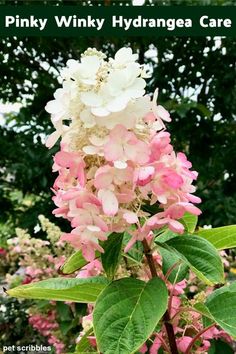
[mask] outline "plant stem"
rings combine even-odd
[[[164,323],[166,330],[169,342],[171,353],[172,354],[178,354],[178,351],[175,338],[174,330],[172,324],[170,322],[170,318],[169,313],[170,312],[166,311],[163,317],[164,321]]]
[[[144,253],[146,257],[151,273],[152,277],[158,277],[158,276],[155,265],[151,250],[148,244],[146,239],[145,238],[142,242],[144,250]]]
[[[178,354],[178,351],[176,343],[175,338],[174,330],[172,325],[170,322],[170,318],[169,313],[167,310],[163,317],[166,330],[168,338],[170,349],[170,353],[173,354]],[[145,238],[142,242],[144,250],[145,257],[146,257],[151,274],[153,278],[158,276],[155,265],[151,250],[148,244],[146,239]]]
[[[181,264],[181,261],[177,261],[179,262],[174,263],[170,269],[169,268],[164,278],[166,282],[168,279],[168,278],[172,272],[177,266]]]
[[[214,324],[210,325],[199,332],[198,333],[192,340],[189,344],[186,350],[185,354],[191,354],[190,350],[191,350],[195,342],[200,338],[202,334],[209,330],[211,328],[215,326],[215,322]]]
[[[158,338],[162,344],[164,350],[165,350],[168,354],[169,350],[168,346],[165,341],[162,337],[162,336],[157,333],[155,333],[155,336],[158,337]]]

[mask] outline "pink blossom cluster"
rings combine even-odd
[[[183,297],[188,281],[184,280],[174,285],[169,284],[168,288],[170,293],[169,304],[170,315],[174,329],[175,334],[177,339],[176,340],[177,347],[180,353],[187,353],[190,344],[193,344],[188,353],[207,354],[211,346],[210,339],[222,339],[231,344],[232,340],[223,330],[219,330],[215,325],[206,330],[204,328],[201,319],[203,315],[193,310],[195,309],[189,307],[189,312],[184,305],[184,301],[185,297]],[[149,352],[151,354],[156,354],[160,348],[165,349],[165,343],[167,342],[165,329],[163,327],[160,332],[154,335],[154,340]],[[194,341],[194,337],[198,335],[200,333],[198,340]],[[142,353],[146,352],[144,345]]]
[[[4,248],[0,248],[0,257],[4,257],[7,253],[7,252]]]
[[[155,230],[166,226],[174,232],[183,233],[184,228],[180,220],[186,212],[198,215],[202,212],[193,204],[201,201],[193,194],[196,188],[191,184],[197,179],[197,172],[191,170],[191,165],[184,153],[175,153],[170,139],[170,135],[165,129],[164,121],[170,122],[170,116],[164,107],[156,104],[157,91],[152,102],[148,96],[141,97],[144,93],[145,80],[141,77],[144,69],[136,62],[137,58],[128,47],[117,52],[114,60],[105,64],[110,66],[108,72],[100,54],[90,50],[86,57],[86,68],[90,65],[89,57],[102,67],[96,71],[100,81],[93,74],[93,80],[85,83],[81,73],[81,64],[74,64],[72,72],[69,64],[64,81],[64,85],[73,85],[73,90],[81,100],[81,105],[75,107],[74,102],[68,95],[67,112],[64,118],[71,121],[63,131],[60,151],[55,154],[53,169],[58,175],[53,186],[55,209],[54,214],[70,221],[72,229],[71,233],[63,234],[61,240],[70,242],[76,249],[81,249],[85,258],[90,261],[94,259],[95,251],[104,252],[99,241],[104,241],[110,232],[122,232],[129,229],[132,237],[125,250],[126,251],[138,240],[142,240],[150,235]],[[52,113],[52,121],[64,117],[56,97],[50,104],[48,111]],[[103,108],[96,109],[96,104],[100,106],[100,100],[105,100],[102,87],[110,92],[112,103],[112,110],[107,102],[105,111]],[[142,211],[142,205],[158,203],[159,210],[153,217]],[[89,115],[93,117],[93,125],[89,125],[80,117],[85,115],[85,106],[90,107]],[[134,76],[129,89],[129,70],[132,66]],[[68,116],[70,105],[75,110]],[[110,74],[111,70],[114,74],[111,81]],[[102,96],[97,97],[97,90]],[[121,99],[126,103],[120,105]]]
[[[23,284],[26,284],[35,281],[41,280],[50,277],[57,276],[59,267],[64,263],[66,259],[65,250],[63,246],[62,242],[55,242],[53,250],[55,254],[51,256],[51,250],[49,247],[50,243],[51,242],[32,237],[24,230],[16,229],[17,236],[8,240],[7,262],[16,262],[20,269],[17,270],[19,274],[24,277]],[[59,229],[60,235],[61,233]]]
[[[37,330],[42,336],[47,337],[48,343],[54,346],[55,349],[57,354],[60,354],[64,352],[64,345],[57,337],[55,333],[55,332],[59,327],[58,323],[56,321],[56,312],[54,311],[50,311],[45,315],[39,313],[30,315],[29,319],[29,323],[31,324],[33,328]]]
[[[64,264],[66,257],[62,255],[63,256],[59,256],[53,257],[52,255],[46,254],[42,256],[42,260],[41,264],[38,262],[31,265],[26,266],[25,270],[25,274],[27,278],[27,279],[31,279],[31,281],[37,281],[48,277],[52,277],[58,274],[58,271],[60,267]],[[43,268],[42,264],[44,264]],[[30,263],[29,261],[28,264]]]

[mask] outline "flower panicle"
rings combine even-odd
[[[197,178],[197,172],[191,170],[192,165],[184,154],[175,152],[171,143],[171,138],[165,127],[165,122],[172,121],[169,112],[162,106],[157,104],[158,89],[156,90],[152,102],[145,92],[146,81],[143,66],[137,62],[138,56],[129,48],[121,48],[113,58],[109,58],[94,49],[89,48],[81,57],[81,61],[69,60],[66,67],[61,71],[62,85],[55,93],[55,99],[47,104],[46,109],[50,114],[55,130],[47,140],[47,146],[50,147],[61,137],[60,151],[55,154],[53,169],[58,175],[53,186],[53,198],[56,208],[53,212],[56,217],[63,217],[70,222],[73,231],[62,235],[61,240],[67,241],[76,248],[81,249],[85,258],[90,261],[94,259],[95,251],[104,252],[99,242],[105,240],[110,232],[122,232],[129,227],[132,237],[126,248],[126,252],[137,241],[152,236],[154,230],[167,226],[174,232],[183,233],[184,228],[180,220],[186,212],[198,215],[202,212],[194,204],[199,203],[200,199],[194,195],[196,188],[193,183]],[[158,203],[159,212],[151,216],[141,210],[144,203]],[[141,226],[140,219],[144,216],[145,221]]]

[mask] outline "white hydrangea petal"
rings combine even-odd
[[[135,63],[128,65],[129,66],[125,69],[124,70],[124,74],[126,78],[127,85],[132,85],[135,79],[139,76],[140,72],[140,70],[139,65],[136,65],[136,63]]]
[[[109,137],[101,138],[95,135],[92,135],[89,139],[89,140],[93,145],[97,146],[101,146],[105,144],[107,142],[108,138]]]
[[[90,128],[96,125],[96,121],[95,121],[94,117],[89,110],[83,110],[80,115],[80,118],[86,128]]]
[[[122,90],[126,83],[126,79],[124,74],[123,72],[119,70],[119,71],[111,73],[109,76],[107,84],[107,89],[108,91],[111,96],[117,96],[122,93]]]
[[[131,98],[129,99],[134,99],[142,97],[145,94],[145,90],[140,90],[133,88],[129,88],[131,89],[126,90],[126,95],[127,95]]]
[[[159,104],[156,108],[156,113],[159,117],[165,121],[170,122],[171,120],[169,112],[162,106],[160,105]]]
[[[155,121],[151,126],[153,130],[158,131],[164,129],[165,127],[164,123],[159,119]]]
[[[144,89],[146,85],[146,81],[144,79],[140,78],[136,78],[133,83],[131,87],[132,87],[133,90],[144,90]]]
[[[118,160],[114,162],[114,167],[116,167],[118,169],[125,169],[127,167],[127,163],[124,161]]]
[[[56,114],[61,108],[61,104],[55,100],[52,100],[50,101],[46,104],[45,109],[48,113],[52,114]]]
[[[80,96],[81,97],[81,101],[87,106],[95,107],[99,107],[102,103],[102,98],[97,93],[90,91],[92,92],[82,92]]]
[[[128,103],[130,98],[125,94],[123,94],[119,96],[110,101],[107,105],[107,109],[111,112],[117,112],[121,111],[126,108],[126,107]]]
[[[95,78],[87,78],[85,79],[81,79],[81,82],[87,85],[96,85],[97,82]]]
[[[130,48],[123,47],[116,52],[114,60],[114,66],[120,66],[124,65],[129,62],[133,62],[137,60],[138,58],[138,54],[134,54],[132,53],[132,49]]]
[[[96,116],[100,117],[107,116],[111,113],[110,112],[106,107],[102,106],[100,107],[93,107],[91,108],[91,112]]]
[[[97,148],[95,146],[89,145],[87,146],[85,146],[81,149],[86,153],[84,154],[91,155],[97,154]]]
[[[157,97],[158,99],[159,90],[160,89],[156,88],[153,95],[153,104],[156,105]]]
[[[88,76],[92,74],[92,75],[96,74],[100,66],[100,58],[97,56],[86,56],[81,58],[81,69],[84,70],[84,75],[88,75]]]
[[[67,60],[66,64],[68,68],[73,70],[78,68],[80,63],[78,63],[80,62],[74,59],[70,59],[68,60]]]

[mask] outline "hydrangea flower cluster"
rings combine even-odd
[[[20,281],[24,284],[40,280],[58,275],[58,270],[65,261],[67,256],[70,254],[71,250],[68,244],[65,249],[65,244],[59,240],[58,240],[61,234],[60,228],[53,224],[43,215],[39,215],[40,226],[47,235],[47,240],[42,240],[31,236],[26,230],[18,228],[15,231],[17,236],[7,240],[8,248],[5,261],[12,266],[10,270],[6,275],[6,280],[9,285],[14,282]],[[19,267],[16,271],[15,264]]]
[[[48,341],[48,343],[54,346],[56,353],[57,354],[65,353],[64,352],[65,347],[63,343],[63,342],[60,341],[54,333],[59,329],[59,325],[56,321],[56,312],[54,311],[50,311],[45,315],[39,313],[35,314],[31,314],[29,318],[29,322],[35,330],[37,330],[42,336],[47,337]]]
[[[60,151],[55,154],[53,169],[58,174],[53,187],[55,208],[54,215],[70,220],[72,232],[62,235],[61,240],[66,240],[76,248],[81,249],[85,258],[89,261],[94,260],[96,250],[104,252],[99,242],[105,240],[110,232],[122,232],[129,228],[132,237],[126,248],[126,252],[137,241],[151,236],[153,230],[168,226],[173,232],[182,233],[185,229],[179,220],[187,212],[198,215],[202,212],[193,203],[199,203],[200,199],[193,195],[196,189],[192,184],[197,177],[197,172],[191,170],[191,164],[183,153],[175,153],[170,139],[170,135],[165,129],[164,121],[170,122],[171,118],[165,108],[156,103],[158,92],[154,92],[153,101],[145,92],[147,74],[142,66],[137,62],[138,56],[129,48],[121,48],[115,55],[114,59],[106,59],[106,55],[90,47],[82,56],[80,61],[68,60],[67,65],[61,72],[62,87],[55,91],[55,99],[47,103],[46,109],[50,114],[55,130],[49,137],[46,144],[50,149],[61,136]],[[159,212],[152,216],[142,210],[142,205],[158,203]]]
[[[5,256],[4,263],[11,267],[6,275],[4,281],[9,288],[22,284],[27,284],[36,282],[51,277],[57,277],[59,269],[71,252],[70,246],[58,240],[61,234],[60,228],[52,223],[44,215],[39,215],[38,219],[41,224],[36,227],[46,232],[47,240],[42,240],[31,236],[25,229],[16,228],[16,236],[8,240],[8,247]],[[56,354],[65,353],[65,345],[67,338],[60,329],[56,308],[56,302],[51,301],[46,307],[38,307],[36,303],[27,309],[29,324],[43,336],[47,338],[48,343],[54,347]],[[81,274],[86,271],[81,269]],[[95,270],[90,269],[90,273]]]

